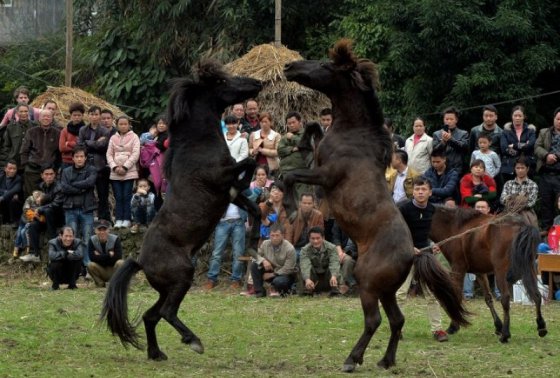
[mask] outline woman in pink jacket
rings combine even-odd
[[[138,169],[137,165],[140,153],[140,142],[138,136],[132,131],[128,118],[122,116],[117,119],[117,133],[110,138],[107,153],[107,161],[111,170],[110,177],[115,197],[115,228],[128,228],[131,224],[131,205],[132,191],[134,182],[138,177]]]

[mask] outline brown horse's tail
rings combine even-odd
[[[101,321],[106,320],[108,327],[113,335],[117,334],[125,347],[130,344],[139,349],[143,349],[138,339],[138,335],[135,329],[135,325],[131,324],[128,318],[127,293],[132,276],[142,269],[141,264],[130,258],[124,262],[120,268],[116,270],[110,281],[104,301],[102,312],[100,318]]]
[[[414,266],[416,270],[419,282],[422,287],[427,287],[435,296],[446,312],[452,320],[462,327],[470,324],[466,317],[470,314],[463,305],[462,299],[459,295],[459,291],[455,286],[448,271],[441,265],[430,251],[419,254],[414,256]]]
[[[537,272],[535,262],[538,245],[540,241],[540,234],[536,227],[526,225],[522,227],[512,243],[510,263],[510,267],[507,274],[507,281],[512,284],[521,279],[526,291],[528,297],[535,303],[541,302],[541,295],[538,288],[537,279]]]

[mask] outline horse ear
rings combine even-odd
[[[227,77],[228,76],[224,69],[222,64],[215,60],[207,58],[200,61],[195,67],[193,71],[193,75],[195,78],[195,82],[202,82],[208,84]]]
[[[360,74],[362,78],[364,84],[370,89],[379,90],[380,85],[379,80],[378,71],[376,65],[371,61],[367,59],[358,59],[357,70]]]
[[[333,48],[329,52],[329,56],[333,62],[337,66],[342,70],[349,71],[354,70],[357,64],[357,59],[352,49],[352,40],[344,38],[336,42]]]

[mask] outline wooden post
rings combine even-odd
[[[66,0],[66,54],[65,77],[65,86],[70,87],[72,86],[72,64],[73,42],[73,0]]]
[[[280,47],[281,45],[281,19],[282,21],[281,12],[281,5],[282,1],[280,0],[275,0],[275,41],[274,43],[276,47]]]

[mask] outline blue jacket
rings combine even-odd
[[[432,195],[430,198],[430,202],[435,203],[442,203],[447,198],[452,197],[458,204],[458,192],[459,174],[457,170],[448,166],[443,174],[440,177],[432,166],[422,175],[429,180],[432,186]]]

